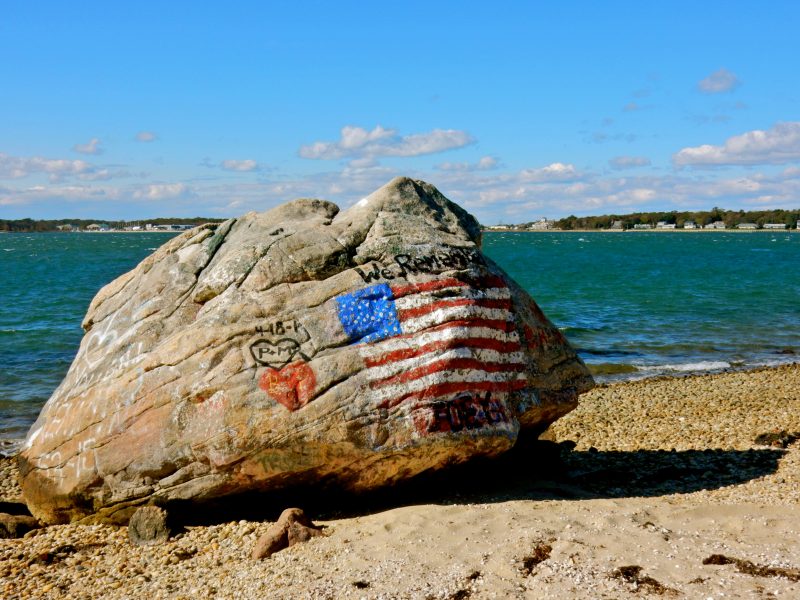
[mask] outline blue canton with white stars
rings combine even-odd
[[[402,333],[391,289],[388,284],[380,284],[358,290],[354,292],[337,297],[338,313],[345,332],[353,343],[372,342],[388,338]]]

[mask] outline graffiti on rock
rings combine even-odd
[[[419,407],[414,411],[414,420],[417,431],[420,435],[481,429],[488,426],[509,423],[509,418],[503,400],[492,398],[490,391],[481,396],[468,393],[459,394],[453,399],[433,402]]]
[[[294,411],[304,406],[312,399],[316,386],[316,376],[310,365],[302,361],[296,361],[280,369],[268,368],[262,374],[259,381],[259,387],[265,391],[272,399],[281,404],[290,411]]]
[[[474,249],[444,246],[440,251],[415,256],[407,253],[393,255],[394,264],[388,267],[374,263],[371,264],[371,270],[364,270],[358,267],[354,269],[361,277],[366,284],[383,279],[392,280],[398,277],[421,274],[435,274],[454,269],[462,270],[472,266],[483,266],[484,262],[480,254]]]
[[[296,320],[277,320],[256,328],[256,332],[260,337],[250,345],[250,352],[253,358],[258,364],[270,367],[274,369],[280,369],[296,358],[308,361],[309,357],[302,351],[302,344],[309,340],[309,335],[303,326]]]
[[[525,358],[514,322],[511,292],[500,277],[481,277],[468,283],[457,278],[444,277],[428,281],[405,284],[380,283],[337,297],[338,314],[343,330],[353,344],[357,344],[366,370],[369,399],[381,408],[391,408],[403,403],[435,400],[466,392],[474,394],[511,392],[526,387]]]

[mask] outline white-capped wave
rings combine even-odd
[[[0,457],[12,457],[18,453],[24,441],[23,439],[16,439],[2,438],[0,441]]]
[[[696,362],[658,365],[635,365],[640,371],[647,372],[661,372],[665,373],[672,372],[701,372],[718,371],[724,369],[731,368],[731,363],[724,361],[700,361]]]
[[[770,359],[759,361],[752,363],[752,366],[757,367],[776,367],[785,365],[790,364],[794,364],[800,361],[800,357],[791,355],[780,358]]]

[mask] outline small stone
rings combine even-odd
[[[155,506],[147,506],[139,508],[135,511],[129,522],[128,529],[128,537],[133,544],[138,546],[162,544],[168,540],[170,532],[167,523],[167,512],[162,508]]]
[[[305,542],[314,537],[322,536],[323,534],[320,529],[313,527],[308,527],[298,523],[291,523],[288,528],[288,545],[291,546],[297,543]]]
[[[324,535],[320,527],[315,525],[300,508],[291,508],[283,511],[278,520],[256,543],[251,556],[255,559],[265,558],[291,545],[307,541],[313,537]]]
[[[303,510],[299,508],[288,508],[281,513],[276,524],[282,527],[286,527],[293,523],[298,523],[305,526],[311,526],[313,525],[310,519],[305,514]]]
[[[263,535],[258,539],[251,556],[255,559],[267,558],[276,552],[288,547],[288,532],[286,528],[282,528],[275,524]]]

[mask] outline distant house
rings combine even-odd
[[[686,221],[684,224],[684,229],[697,229],[697,226],[695,222],[691,221]]]
[[[758,229],[758,225],[755,223],[741,223],[736,226],[738,228],[736,229],[749,230],[754,230]]]
[[[652,224],[646,223],[640,224],[642,223],[638,224],[635,224],[634,227],[635,230],[649,230],[653,228]]]
[[[722,221],[715,221],[704,226],[704,229],[723,229],[723,231],[726,227],[724,222]]]
[[[773,223],[766,223],[768,224],[764,224],[764,229],[775,229],[782,230],[787,228],[787,224]]]
[[[617,220],[612,223],[611,228],[611,229],[616,230],[621,230],[624,228],[623,225],[623,221],[621,220]]]
[[[94,224],[87,225],[85,229],[88,231],[99,231],[101,230],[101,226],[100,224],[92,223]]]
[[[675,229],[676,225],[673,223],[671,224],[664,221],[659,221],[656,226],[657,229]]]
[[[528,227],[528,229],[535,230],[546,230],[553,229],[555,225],[554,221],[549,221],[548,219],[543,217],[538,221],[531,223]]]
[[[70,224],[62,224],[64,225],[59,225],[57,226],[57,230],[62,231],[72,231],[74,227]]]

